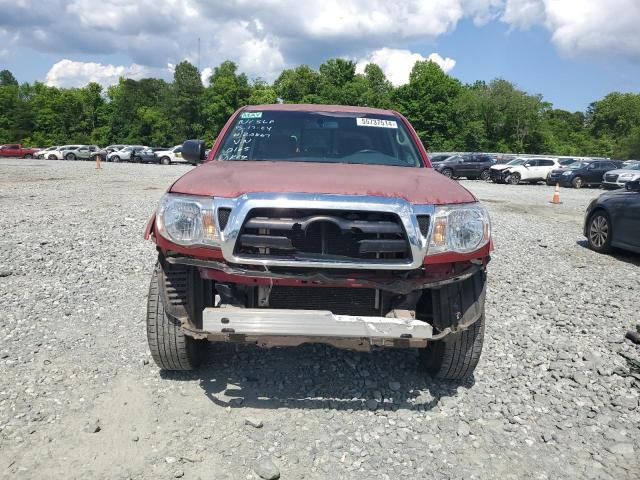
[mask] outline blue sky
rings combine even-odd
[[[316,67],[321,61],[338,56],[356,60],[361,71],[367,62],[376,61],[395,84],[405,83],[414,61],[429,58],[463,83],[502,77],[531,93],[540,93],[558,109],[585,110],[590,103],[613,91],[640,92],[640,0],[419,0],[306,0],[302,10],[298,0],[265,1],[227,0],[25,0],[0,0],[0,69],[9,68],[20,81],[43,81],[56,86],[80,86],[94,80],[106,86],[116,82],[121,75],[139,79],[146,76],[171,77],[171,67],[183,59],[197,62],[197,37],[202,37],[201,65],[205,79],[213,67],[227,59],[234,60],[247,75],[272,80],[282,69],[304,63]]]

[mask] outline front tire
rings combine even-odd
[[[170,165],[171,163],[171,161],[169,157],[168,157],[165,156],[160,159],[160,163],[163,165]]]
[[[26,159],[30,159],[34,157],[30,154],[27,154],[23,157]]]
[[[178,320],[167,315],[165,310],[161,292],[163,288],[175,288],[170,286],[174,282],[185,282],[187,271],[183,268],[177,268],[167,276],[163,271],[162,266],[158,263],[153,273],[149,290],[147,310],[147,336],[149,348],[152,356],[157,365],[164,370],[175,370],[182,371],[195,369],[201,364],[207,341],[197,340],[185,334]]]
[[[120,162],[120,157],[118,156],[113,156],[111,159],[112,162]]]
[[[76,160],[76,156],[74,154],[70,153],[68,154],[67,154],[65,158],[67,159],[65,160],[73,161],[71,160]]]
[[[520,183],[521,177],[519,173],[513,173],[507,178],[507,182],[512,185],[517,185]]]
[[[443,175],[448,178],[453,178],[453,170],[449,168],[445,168],[441,171],[442,175]]]
[[[599,253],[607,253],[611,251],[612,231],[611,221],[610,218],[606,212],[602,210],[598,210],[592,214],[589,220],[587,230],[587,238],[589,247],[593,250]]]
[[[574,188],[579,189],[584,185],[583,180],[582,178],[578,176],[573,179],[571,183]]]
[[[434,378],[446,380],[464,380],[472,375],[479,361],[483,347],[485,318],[483,313],[481,317],[466,330],[446,337],[442,340],[428,343],[426,348],[420,351],[421,362],[427,372]]]
[[[48,156],[48,159],[51,160],[57,160],[57,157],[54,155],[52,154]]]

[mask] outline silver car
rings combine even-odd
[[[640,180],[640,163],[637,163],[623,167],[625,168],[608,171],[604,174],[602,186],[606,189],[623,188],[628,181]]]

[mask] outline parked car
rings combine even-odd
[[[104,149],[107,153],[107,154],[120,150],[126,147],[127,147],[127,145],[121,144],[117,144],[113,145],[110,145],[104,148],[106,149]]]
[[[628,181],[640,180],[640,162],[635,164],[632,164],[623,168],[609,171],[604,174],[602,186],[607,189],[623,188]]]
[[[623,162],[623,167],[621,168],[626,168],[632,165],[640,163],[640,160],[628,160]]]
[[[51,150],[48,154],[48,159],[55,160],[60,160],[64,159],[66,154],[80,148],[80,145],[64,145],[55,150]]]
[[[178,145],[168,150],[162,150],[155,152],[158,158],[160,163],[164,165],[168,165],[172,163],[186,163],[182,156],[182,145]]]
[[[504,164],[497,164],[490,167],[490,179],[495,183],[505,183],[506,176],[502,173],[510,167],[524,164],[528,159],[521,157],[517,157]]]
[[[564,187],[569,187],[580,188],[584,186],[598,186],[602,184],[604,174],[609,171],[619,168],[620,165],[611,160],[581,160],[571,164],[564,168],[553,170],[549,175],[547,183],[554,185],[557,183]]]
[[[53,151],[55,151],[61,148],[60,146],[52,146],[38,151],[34,156],[34,158],[41,159],[47,159],[49,158],[49,154]]]
[[[362,107],[306,105],[271,105],[242,108],[229,119],[207,160],[172,184],[147,226],[145,238],[154,240],[159,255],[147,299],[147,339],[154,361],[164,370],[191,370],[199,365],[207,341],[249,343],[264,347],[318,343],[363,350],[373,347],[418,348],[427,371],[436,378],[461,379],[471,376],[479,360],[483,339],[487,263],[491,248],[489,213],[468,190],[433,170],[418,136],[405,118],[396,112]],[[183,158],[194,164],[205,160],[204,141],[191,140],[183,143]]]
[[[586,212],[583,232],[591,249],[601,253],[607,253],[614,247],[640,253],[640,181],[636,180],[625,183],[625,189],[604,193],[590,203]]]
[[[113,152],[107,155],[107,161],[115,162],[126,161],[130,161],[134,153],[147,147],[140,145],[135,145],[133,146],[127,146],[119,150]]]
[[[536,158],[532,159],[527,159],[524,163],[512,166],[502,171],[505,182],[514,185],[524,182],[535,184],[542,181],[546,182],[551,171],[560,167],[557,159],[551,158]]]
[[[100,150],[100,147],[93,145],[82,145],[62,152],[66,160],[90,160],[92,153]]]
[[[135,149],[134,153],[132,154],[131,161],[135,163],[158,163],[158,158],[156,154],[153,149],[149,147],[146,147],[141,149]]]
[[[39,149],[35,148],[26,148],[19,144],[7,144],[3,145],[0,145],[0,157],[30,158],[32,158],[38,153]]]
[[[490,168],[497,163],[492,157],[486,154],[473,154],[468,154],[454,155],[440,162],[434,162],[433,167],[446,177],[453,178],[465,177],[469,179],[477,179],[488,180],[490,177]]]

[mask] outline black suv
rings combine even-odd
[[[440,162],[433,162],[433,166],[437,171],[450,178],[465,177],[469,179],[477,179],[488,180],[490,176],[490,167],[498,162],[489,155],[485,154],[469,153],[471,154],[454,155]]]
[[[584,186],[601,185],[603,181],[603,177],[606,172],[620,167],[621,162],[609,160],[583,160],[573,163],[562,169],[553,170],[549,175],[547,183],[552,185],[558,183],[564,187],[569,187],[580,188]]]

